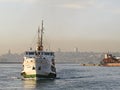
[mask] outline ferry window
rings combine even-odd
[[[43,51],[42,53],[41,51],[41,55],[44,55]]]
[[[45,53],[45,55],[49,55],[49,53]]]
[[[45,55],[47,54],[45,53],[44,53]]]
[[[31,68],[34,70],[35,70],[35,67]]]
[[[45,59],[45,58],[46,57],[42,58]]]
[[[28,55],[28,52],[26,52],[26,55]]]
[[[47,55],[46,52],[45,55]]]
[[[41,70],[41,67],[39,67],[38,70]]]
[[[52,53],[51,51],[51,55],[55,55]]]
[[[40,55],[40,52],[38,52],[38,55]]]
[[[29,55],[34,55],[34,52],[29,52]]]

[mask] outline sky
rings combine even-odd
[[[81,51],[85,51],[106,52],[111,51],[116,52],[120,52],[120,1],[118,0],[0,0],[0,55],[8,52],[9,48],[13,53],[21,53],[28,49],[30,47],[35,47],[35,40],[37,39],[34,39],[37,32],[38,26],[42,25],[41,24],[41,21],[44,20],[44,43],[45,49],[46,49],[50,48],[51,50],[56,51],[57,51],[59,47],[62,51],[73,51],[75,47],[76,48],[78,48],[80,52]]]

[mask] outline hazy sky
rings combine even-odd
[[[41,25],[41,21],[43,18],[44,22],[44,26],[45,30],[44,36],[45,34],[44,40],[46,48],[50,47],[53,51],[57,51],[58,48],[61,48],[61,50],[66,51],[73,51],[75,47],[78,47],[80,52],[81,51],[120,51],[120,0],[0,0],[0,54],[6,53],[10,48],[13,53],[19,53],[23,52],[28,49],[31,44],[33,41],[37,31],[38,26]]]

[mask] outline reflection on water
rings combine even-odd
[[[36,81],[34,80],[24,80],[23,82],[24,88],[35,88],[36,86]]]
[[[54,79],[42,79],[40,80],[23,80],[23,82],[24,88],[29,89],[35,89],[40,87],[41,89],[48,86],[49,85],[53,83],[54,83]]]

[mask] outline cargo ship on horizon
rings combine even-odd
[[[113,56],[113,55],[108,53],[104,55],[104,59],[100,62],[101,66],[116,67],[119,67],[120,65],[120,57]]]

